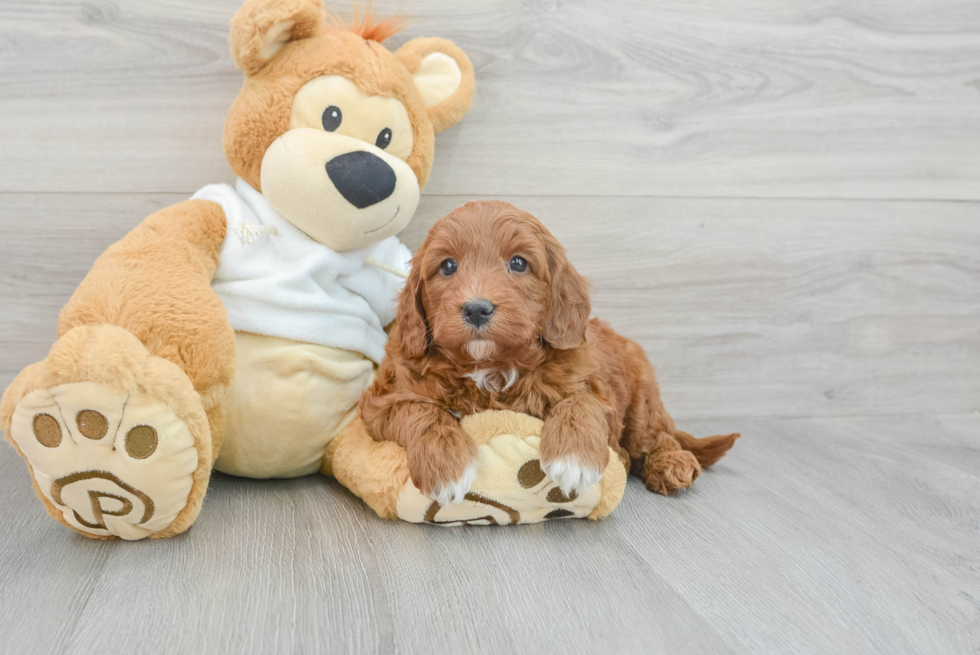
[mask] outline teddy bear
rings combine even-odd
[[[328,469],[327,446],[355,417],[358,398],[374,377],[411,254],[395,235],[412,219],[433,163],[434,135],[457,123],[470,108],[474,87],[474,70],[467,56],[449,40],[414,38],[392,53],[381,42],[401,28],[400,20],[363,17],[346,25],[326,12],[318,0],[247,0],[232,21],[230,51],[246,78],[225,123],[223,147],[238,183],[205,186],[190,199],[154,213],[100,256],[60,314],[56,341],[47,358],[24,369],[5,392],[0,407],[0,426],[29,467],[36,493],[54,519],[90,538],[131,540],[174,536],[186,530],[198,516],[212,469],[252,478],[293,477]]]

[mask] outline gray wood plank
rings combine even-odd
[[[922,412],[968,412],[980,409],[980,331],[980,207],[978,203],[522,197],[510,199],[542,219],[568,248],[572,261],[593,283],[594,312],[643,345],[657,368],[668,408],[678,417],[698,418],[732,416],[828,416]],[[5,211],[0,218],[0,262],[0,384],[5,386],[21,368],[44,357],[53,340],[58,312],[99,253],[154,209],[184,198],[178,195],[0,194]],[[418,246],[435,220],[470,198],[463,196],[425,196],[416,218],[401,236],[412,249]]]
[[[980,421],[976,415],[957,419],[972,430],[972,437],[962,450],[963,464],[974,468],[972,476],[929,454],[961,439],[948,433],[934,417],[897,417],[787,421],[748,421],[738,447],[746,447],[701,479],[709,484],[665,507],[677,520],[645,523],[637,505],[625,505],[631,514],[618,516],[617,526],[628,540],[645,539],[652,547],[641,556],[655,564],[672,587],[685,589],[688,604],[706,616],[736,652],[969,653],[980,647],[980,576],[977,526],[980,479],[975,466],[980,447]],[[731,422],[698,423],[699,433],[727,429]],[[745,626],[782,625],[770,633]],[[706,503],[697,493],[718,493]],[[896,437],[918,448],[896,444]]]
[[[498,0],[476,4],[443,0],[409,3],[387,0],[375,3],[380,14],[401,8],[420,18],[391,45],[425,33],[454,39],[473,57],[479,82],[474,111],[461,126],[442,135],[429,193],[497,195],[501,194],[980,199],[980,5],[972,0],[902,0],[885,4],[827,0],[802,3],[617,1],[533,2]],[[220,142],[226,111],[241,82],[228,54],[226,30],[240,0],[89,2],[78,0],[6,0],[0,4],[0,126],[0,191],[188,192],[226,173]],[[329,3],[344,13],[348,4]]]
[[[0,649],[4,652],[321,652],[534,652],[829,653],[972,653],[980,646],[980,552],[976,549],[980,494],[980,416],[697,421],[686,426],[699,433],[740,428],[746,435],[728,457],[699,479],[693,490],[669,499],[649,494],[633,479],[620,508],[605,522],[556,522],[518,528],[444,529],[381,521],[333,481],[316,476],[290,481],[249,481],[216,474],[198,522],[186,535],[172,540],[109,544],[89,542],[51,521],[30,494],[26,470],[10,448],[0,449],[0,492],[4,498],[0,577],[0,606]],[[956,447],[962,467],[930,454]]]

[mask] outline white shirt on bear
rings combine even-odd
[[[339,253],[315,241],[279,215],[262,195],[241,178],[234,189],[226,184],[209,185],[196,192],[192,198],[214,201],[223,207],[228,227],[212,286],[224,304],[232,327],[237,330],[359,352],[376,363],[381,363],[387,338],[384,327],[394,320],[398,295],[404,283],[402,278],[364,261],[375,260],[396,270],[408,271],[411,252],[394,236],[362,249]]]

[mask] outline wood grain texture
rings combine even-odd
[[[375,3],[379,13],[403,9],[419,19],[391,45],[422,34],[452,38],[469,53],[476,66],[478,89],[474,110],[461,125],[443,135],[428,193],[509,195],[543,193],[589,195],[980,199],[980,5],[972,0],[898,0],[888,3],[823,0],[800,3],[700,0],[696,2],[513,0],[479,2],[385,0]],[[0,162],[0,191],[190,192],[226,173],[219,137],[226,111],[242,80],[228,56],[227,25],[240,0],[98,0],[3,0],[0,7],[0,135],[5,155]],[[330,3],[343,13],[348,3]]]
[[[853,201],[510,197],[513,202],[541,218],[567,247],[572,261],[593,283],[594,313],[643,345],[657,368],[668,409],[678,418],[741,416],[827,416],[923,412],[970,412],[980,407],[980,223],[980,206],[970,202],[859,202]],[[99,253],[153,210],[184,198],[176,195],[0,194],[0,201],[15,220],[4,226],[6,241],[0,241],[0,304],[5,318],[0,324],[0,385],[6,385],[21,368],[44,357],[53,340],[57,314]],[[411,248],[416,248],[433,222],[470,198],[463,196],[425,196],[415,219],[401,236]]]
[[[30,492],[27,471],[11,449],[0,450],[0,492],[6,500],[0,534],[0,652],[229,652],[344,652],[411,653],[514,652],[845,653],[973,653],[980,647],[980,552],[976,549],[980,506],[980,417],[969,416],[744,420],[745,437],[727,458],[700,478],[693,490],[669,499],[650,494],[633,478],[620,508],[603,522],[566,521],[511,528],[448,529],[383,522],[333,481],[316,476],[290,481],[259,482],[215,475],[199,521],[186,535],[171,540],[121,544],[88,541],[48,519]],[[727,421],[691,424],[701,434],[729,428]]]

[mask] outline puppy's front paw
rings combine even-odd
[[[589,466],[584,464],[577,458],[572,456],[541,462],[542,470],[558,485],[563,493],[568,497],[573,491],[578,494],[582,494],[588,491],[591,486],[602,480],[602,473],[598,466]]]
[[[462,502],[472,486],[477,474],[477,468],[476,461],[467,466],[462,476],[455,480],[447,482],[436,482],[426,496],[436,501],[442,506],[453,505]]]
[[[412,481],[422,494],[444,505],[461,503],[476,479],[478,464],[478,450],[476,445],[465,433],[447,430],[441,433],[428,434],[407,450],[409,470]]]

